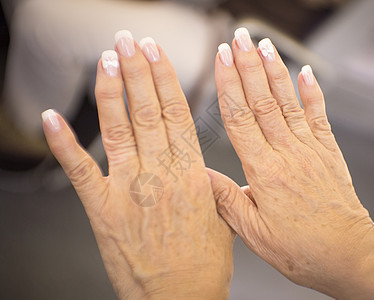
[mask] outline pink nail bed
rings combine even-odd
[[[55,111],[52,109],[48,109],[42,113],[42,117],[43,121],[53,132],[57,132],[61,129],[61,125],[57,115]]]
[[[160,58],[160,54],[154,39],[150,38],[151,37],[146,37],[139,42],[139,45],[143,52],[149,62],[157,62]]]
[[[122,56],[127,57],[132,57],[135,53],[135,45],[133,37],[130,31],[126,30],[120,30],[122,31],[118,31],[115,35],[115,40],[118,50]]]

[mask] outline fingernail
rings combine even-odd
[[[114,77],[118,75],[119,73],[119,66],[118,55],[116,51],[112,50],[107,50],[102,53],[102,64],[103,68],[106,72],[106,74],[112,77]]]
[[[145,37],[147,38],[143,38],[139,43],[139,45],[143,52],[149,62],[157,62],[160,58],[160,54],[156,44],[153,38],[149,37]]]
[[[233,62],[233,57],[232,52],[230,46],[226,43],[222,43],[218,48],[218,49],[222,63],[229,67],[230,66],[232,66]]]
[[[49,127],[51,131],[56,132],[58,132],[61,128],[60,122],[58,117],[56,113],[53,109],[48,109],[42,113],[42,117],[44,124],[45,124]]]
[[[118,31],[115,35],[115,40],[118,50],[122,56],[127,57],[132,57],[135,53],[135,45],[133,37],[130,31],[126,30],[120,30],[122,31]]]
[[[275,59],[275,52],[274,47],[270,39],[269,38],[265,38],[259,42],[259,47],[263,57],[269,61],[274,61]]]
[[[301,72],[302,75],[305,83],[307,84],[305,85],[312,86],[314,83],[314,78],[312,69],[310,65],[306,65],[302,67]]]
[[[243,27],[242,28],[238,28],[235,32],[235,37],[237,44],[241,50],[245,52],[249,52],[251,50],[252,46],[250,35],[247,29]]]

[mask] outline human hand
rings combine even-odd
[[[220,46],[216,61],[216,81],[222,118],[231,141],[242,163],[248,186],[241,189],[230,179],[212,170],[209,171],[219,212],[240,236],[249,248],[294,282],[317,290],[340,299],[372,299],[374,295],[374,231],[373,222],[355,194],[350,175],[342,154],[334,138],[326,115],[323,95],[309,66],[304,67],[298,79],[299,90],[304,109],[300,107],[287,69],[269,39],[262,40],[257,51],[253,45],[246,29],[239,29],[230,49],[229,45]]]
[[[77,142],[72,132],[61,116],[50,110],[43,114],[43,125],[48,144],[74,186],[83,204],[92,226],[109,277],[120,299],[182,299],[186,298],[201,299],[227,299],[232,275],[232,248],[234,233],[218,214],[209,179],[203,161],[189,108],[172,66],[163,52],[149,37],[140,43],[142,49],[134,42],[129,32],[121,31],[116,36],[116,51],[105,51],[97,67],[96,94],[102,138],[109,165],[109,175],[104,178],[98,166]],[[177,179],[169,174],[176,171],[178,159],[189,159],[190,167],[178,174]],[[148,185],[148,198],[143,198],[136,186],[146,181]],[[125,83],[131,123],[128,118],[123,96],[124,90]],[[187,145],[184,139],[186,135],[194,148]]]

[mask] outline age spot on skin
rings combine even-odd
[[[286,262],[287,264],[288,269],[291,273],[294,269],[294,265],[291,261],[287,260]]]

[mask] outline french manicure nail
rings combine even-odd
[[[230,47],[227,43],[222,43],[218,48],[218,49],[222,63],[229,67],[233,65],[233,58],[232,51]]]
[[[119,64],[118,55],[116,51],[112,50],[107,50],[102,53],[102,64],[103,68],[106,72],[106,74],[112,77],[114,77],[118,75],[119,73]]]
[[[310,65],[306,65],[302,67],[301,72],[302,75],[305,83],[307,84],[305,85],[312,86],[314,83],[314,78],[312,69]]]
[[[275,60],[275,52],[274,47],[270,39],[269,38],[265,38],[259,42],[259,48],[264,58],[271,62]]]
[[[122,31],[118,31],[115,35],[115,40],[118,50],[122,56],[127,57],[132,57],[135,53],[135,45],[133,37],[130,31],[126,30],[120,30]]]
[[[42,118],[44,123],[54,132],[58,132],[61,128],[60,122],[56,113],[53,109],[48,109],[42,113]]]
[[[160,58],[160,54],[156,44],[153,38],[149,37],[145,37],[147,38],[143,38],[139,43],[139,45],[143,52],[149,62],[157,62]]]
[[[240,49],[245,52],[249,52],[251,50],[252,46],[250,35],[247,29],[243,27],[242,28],[238,28],[235,32],[235,39]]]

